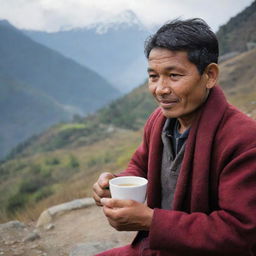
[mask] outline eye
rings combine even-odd
[[[170,75],[169,73],[169,77],[173,80],[176,81],[180,79],[182,76],[181,74],[175,73],[171,73]]]
[[[149,75],[149,79],[153,80],[157,78],[159,76],[155,74],[149,74],[148,77]]]
[[[171,77],[180,77],[181,75],[176,73],[172,73],[168,75]]]

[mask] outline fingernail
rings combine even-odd
[[[102,205],[105,205],[107,202],[107,198],[102,198],[100,201]]]

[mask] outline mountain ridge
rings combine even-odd
[[[82,65],[89,67],[93,70],[101,73],[103,77],[107,78],[114,86],[123,92],[128,92],[146,79],[146,59],[143,53],[144,51],[144,41],[147,36],[149,36],[149,31],[137,24],[124,24],[122,25],[112,26],[108,28],[107,33],[97,33],[97,30],[101,30],[98,24],[83,28],[74,29],[67,31],[63,31],[52,33],[48,33],[37,31],[24,31],[24,33],[34,40],[47,46],[76,61]]]
[[[104,79],[99,77],[96,83],[92,81],[93,76],[97,73],[88,69],[73,60],[63,56],[59,53],[40,44],[32,40],[17,29],[13,29],[14,33],[11,32],[2,28],[1,33],[9,44],[7,48],[4,43],[0,43],[0,52],[3,60],[0,63],[1,73],[16,77],[16,79],[32,85],[56,98],[58,100],[62,100],[59,94],[61,93],[66,99],[63,103],[67,102],[68,104],[70,98],[74,92],[68,88],[71,85],[68,81],[76,82],[77,90],[81,89],[82,90],[88,91],[88,88],[82,82],[85,78],[84,73],[89,76],[88,80],[92,85],[97,87],[96,89],[90,88],[91,92],[97,95],[100,88],[99,84],[104,84],[110,92],[103,95],[103,99],[112,92],[114,93],[118,92]],[[26,58],[23,66],[15,63],[24,57]],[[87,107],[91,104],[90,101],[85,104],[81,103],[81,107]],[[79,77],[74,76],[69,70],[70,68],[74,73],[79,75]],[[9,56],[13,56],[13,52],[15,54],[15,61]],[[61,90],[56,91],[53,85],[59,89],[61,88]],[[63,93],[65,89],[68,93],[66,96]],[[11,47],[12,51],[11,53],[8,47]],[[40,75],[40,79],[37,79],[37,75]],[[75,94],[81,97],[78,92]],[[20,37],[16,38],[18,33]],[[57,65],[62,65],[61,68]],[[60,88],[60,82],[62,85]]]
[[[71,120],[73,114],[77,114],[84,115],[89,114],[120,95],[120,93],[108,82],[94,71],[92,71],[55,51],[48,48],[34,41],[25,35],[19,30],[12,26],[8,21],[5,20],[0,22],[0,33],[1,37],[0,46],[0,90],[5,93],[0,96],[2,109],[1,107],[0,112],[2,117],[0,130],[1,134],[0,155],[0,159],[17,143],[47,128],[46,124],[51,125],[58,122]],[[10,115],[15,115],[17,119],[10,122],[9,118],[4,119],[2,114],[6,112]],[[12,100],[14,92],[16,101]],[[15,104],[20,107],[14,109]],[[29,116],[33,117],[30,123]],[[28,121],[23,123],[23,118]]]
[[[220,27],[216,34],[218,38],[220,46],[220,55],[222,55],[233,52],[242,52],[248,50],[248,46],[247,43],[252,42],[256,45],[256,32],[255,28],[256,20],[256,0],[252,4],[243,10],[234,17],[233,17],[224,25]]]

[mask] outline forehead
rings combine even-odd
[[[187,52],[185,51],[173,51],[163,48],[153,48],[150,53],[148,59],[148,63],[149,67],[159,67],[172,66],[176,66],[186,68],[190,68],[191,66],[195,66],[194,64],[189,61]]]

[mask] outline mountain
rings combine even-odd
[[[88,113],[98,108],[119,95],[118,91],[111,86],[107,81],[92,71],[80,65],[74,61],[63,56],[57,52],[35,42],[16,29],[9,26],[2,25],[0,28],[1,37],[0,46],[0,73],[12,77],[16,80],[29,84],[52,97],[60,103],[68,106],[72,106],[82,113]]]
[[[87,114],[92,112],[109,102],[120,94],[112,85],[99,75],[87,68],[38,43],[35,42],[11,25],[6,21],[0,21],[0,94],[0,112],[1,116],[0,127],[0,158],[4,156],[13,146],[36,133],[40,132],[44,129],[57,122],[70,120],[74,114]]]
[[[89,67],[109,80],[115,87],[124,92],[127,92],[142,83],[146,77],[146,59],[144,55],[144,40],[148,37],[149,33],[140,23],[132,12],[128,11],[125,14],[126,19],[122,19],[126,22],[117,23],[108,25],[96,24],[90,27],[52,33],[33,31],[23,31],[32,39],[53,49],[85,66]]]
[[[0,111],[1,115],[0,126],[0,156],[4,156],[12,148],[25,139],[36,133],[38,133],[52,125],[57,121],[64,121],[71,120],[72,116],[72,112],[68,112],[65,108],[54,100],[54,99],[27,85],[9,78],[0,75]]]
[[[218,38],[220,46],[220,55],[222,55],[233,52],[242,52],[246,50],[256,46],[256,32],[255,28],[256,24],[256,0],[251,5],[234,17],[230,19],[228,23],[220,27],[217,33]]]
[[[143,84],[126,95],[114,101],[108,105],[100,109],[96,113],[85,118],[79,118],[70,123],[65,123],[57,124],[48,129],[43,133],[33,137],[20,144],[11,151],[7,158],[9,159],[13,159],[17,157],[23,157],[39,153],[53,151],[59,149],[65,149],[76,148],[82,146],[89,145],[108,137],[116,130],[138,130],[143,126],[146,119],[156,106],[152,97],[148,92],[147,85]]]

